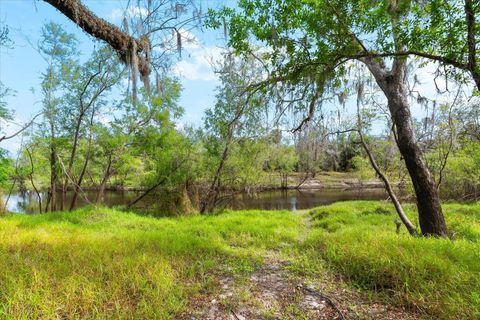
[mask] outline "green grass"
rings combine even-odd
[[[443,207],[453,240],[446,239],[416,238],[409,236],[404,228],[397,235],[394,221],[396,217],[393,206],[384,203],[357,201],[338,203],[325,207],[315,209],[310,212],[314,227],[304,245],[327,261],[331,267],[348,278],[359,287],[382,293],[393,303],[414,307],[435,318],[448,319],[471,319],[480,318],[480,204],[466,205],[448,204]],[[406,205],[405,209],[412,219],[415,220],[414,205]]]
[[[301,215],[283,211],[228,211],[219,215],[156,219],[104,208],[86,208],[72,212],[64,212],[30,216],[10,215],[0,218],[0,319],[73,318],[130,319],[173,319],[187,309],[189,299],[207,295],[216,290],[215,278],[220,273],[237,274],[241,280],[261,265],[265,254],[274,252],[282,255],[292,263],[285,267],[291,272],[310,279],[332,270],[342,275],[353,285],[395,304],[412,307],[423,312],[427,317],[445,319],[480,319],[480,204],[445,204],[444,210],[452,239],[413,238],[404,229],[397,235],[394,221],[396,217],[392,206],[382,202],[355,201],[338,203],[312,210],[307,216],[312,219],[312,231],[307,235]],[[415,222],[414,205],[405,205],[406,211]],[[245,292],[239,299],[249,299]]]
[[[239,273],[252,271],[255,264],[261,263],[262,252],[294,241],[298,235],[299,217],[286,212],[263,212],[257,211],[229,212],[216,216],[199,216],[187,218],[150,218],[103,208],[97,209],[88,208],[68,213],[54,213],[32,216],[8,216],[0,220],[0,318],[30,319],[37,318],[88,318],[171,319],[187,308],[187,298],[212,290],[212,272],[219,272],[223,268]]]

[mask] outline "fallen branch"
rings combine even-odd
[[[231,312],[235,319],[240,320],[240,319],[232,309]]]
[[[181,161],[172,168],[170,172],[170,175],[164,177],[155,184],[148,189],[143,193],[127,205],[126,208],[128,209],[130,208],[141,200],[151,192],[161,185],[167,181],[171,174],[175,173],[188,159],[184,159]]]
[[[337,307],[333,300],[326,295],[307,286],[305,285],[299,285],[298,287],[303,290],[307,292],[311,295],[315,296],[326,302],[336,311],[339,316],[340,320],[344,320],[346,319],[344,315],[341,310]]]

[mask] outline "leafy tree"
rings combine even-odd
[[[60,109],[62,101],[61,92],[61,83],[64,78],[65,72],[74,62],[77,52],[77,40],[74,35],[68,33],[58,24],[51,22],[45,25],[42,29],[42,37],[39,44],[39,52],[47,63],[47,70],[42,74],[41,81],[41,85],[43,97],[43,112],[46,125],[41,127],[41,135],[49,138],[50,183],[48,204],[50,204],[50,210],[55,211],[57,207],[56,191],[59,183],[59,173],[61,169],[58,160],[57,148],[59,143],[60,125],[62,121],[60,121]]]
[[[289,1],[271,0],[254,1],[250,0],[243,0],[238,2],[238,9],[226,8],[220,12],[211,12],[209,26],[219,27],[224,19],[227,20],[230,37],[229,43],[237,50],[246,54],[251,52],[251,40],[259,42],[270,48],[267,60],[272,69],[267,80],[263,81],[261,85],[266,87],[278,84],[297,86],[303,81],[312,83],[312,93],[308,98],[310,102],[304,120],[310,120],[319,100],[328,88],[341,86],[343,77],[347,71],[346,63],[353,59],[365,64],[375,79],[378,86],[386,96],[391,117],[395,127],[398,146],[410,175],[415,190],[421,230],[424,235],[446,236],[447,230],[435,183],[422,156],[422,152],[417,144],[413,130],[406,83],[407,71],[407,62],[405,57],[395,56],[391,59],[387,58],[392,51],[396,52],[408,50],[409,43],[402,34],[409,27],[408,20],[411,10],[410,1],[333,1],[315,0],[307,1],[293,0]]]
[[[480,33],[479,23],[477,16],[480,11],[480,3],[475,0],[465,0],[461,1],[451,0],[431,0],[427,1],[398,1],[409,12],[402,19],[402,24],[400,36],[405,44],[404,48],[392,48],[391,52],[399,56],[415,56],[424,58],[438,63],[443,67],[441,71],[461,80],[464,76],[462,72],[467,73],[473,80],[478,90],[480,90],[480,69],[478,65],[480,54],[477,43]]]
[[[219,69],[221,85],[217,88],[218,92],[216,96],[217,100],[214,107],[206,111],[205,122],[205,127],[209,135],[207,136],[208,142],[206,147],[210,155],[209,159],[215,163],[210,167],[215,170],[212,174],[210,186],[203,199],[200,211],[204,212],[215,206],[221,186],[223,171],[237,139],[242,138],[246,147],[248,138],[254,135],[266,135],[265,124],[265,111],[270,98],[262,92],[253,91],[247,93],[248,86],[262,78],[262,70],[257,61],[252,58],[240,61],[232,52],[225,52],[224,60]]]
[[[118,84],[120,80],[124,75],[123,71],[119,66],[117,57],[107,46],[94,52],[89,60],[83,65],[72,65],[68,71],[68,75],[64,85],[67,89],[64,97],[66,106],[64,110],[68,110],[64,115],[64,130],[71,139],[71,149],[66,170],[63,191],[65,191],[65,183],[72,183],[74,192],[70,206],[70,211],[74,208],[77,196],[83,180],[89,162],[92,156],[92,147],[94,128],[98,122],[97,118],[102,115],[102,111],[107,105],[106,94],[110,92],[114,86]],[[82,137],[88,140],[88,146],[86,151],[86,155],[80,170],[74,176],[72,170],[77,157],[77,150],[79,142]]]
[[[2,149],[0,149],[0,190],[4,189],[8,186],[11,175],[14,173],[14,165],[13,160],[9,158],[6,151]]]
[[[294,146],[280,144],[276,144],[278,145],[271,146],[268,151],[267,165],[269,169],[279,174],[281,179],[281,187],[285,190],[288,186],[288,175],[293,172],[298,163],[298,156]]]

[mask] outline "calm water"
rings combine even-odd
[[[237,195],[230,199],[225,204],[226,206],[234,209],[275,209],[296,210],[307,209],[340,201],[353,200],[377,200],[386,199],[386,192],[382,189],[333,190],[327,190],[310,190],[266,191],[251,195],[245,193]],[[15,193],[11,195],[7,205],[9,211],[21,213],[34,213],[38,212],[38,202],[36,194],[32,193]],[[138,196],[138,192],[130,191],[107,191],[105,195],[105,204],[110,207],[127,204]],[[82,207],[94,201],[96,195],[96,191],[86,191],[84,195],[78,197],[76,207]],[[148,207],[149,204],[159,201],[159,196],[146,197],[144,201],[138,205],[142,207]],[[67,193],[67,206],[69,206],[71,199],[71,193]],[[46,194],[42,196],[46,199]],[[4,201],[6,200],[6,196],[4,196]],[[88,202],[85,198],[90,199]],[[60,198],[60,194],[56,197]]]
[[[254,196],[243,194],[237,196],[230,202],[229,206],[235,209],[258,209],[297,210],[308,209],[322,205],[325,205],[340,201],[355,200],[383,200],[387,198],[386,192],[382,189],[368,189],[346,190],[324,190],[293,190],[283,191],[279,190],[262,192]]]

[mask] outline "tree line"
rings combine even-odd
[[[477,131],[476,104],[465,102],[476,95],[480,87],[477,49],[478,25],[476,17],[480,4],[473,0],[457,1],[430,0],[417,2],[405,0],[367,1],[280,0],[240,1],[237,7],[208,11],[205,26],[224,30],[230,48],[220,69],[223,75],[216,105],[206,114],[206,130],[175,128],[174,119],[182,112],[177,103],[180,87],[173,77],[169,77],[163,54],[155,57],[152,48],[159,43],[158,32],[173,31],[177,52],[182,46],[177,25],[161,23],[173,21],[182,25],[199,22],[206,15],[193,3],[145,2],[149,13],[134,32],[126,21],[121,29],[96,16],[78,0],[47,0],[50,4],[88,33],[109,45],[95,51],[90,61],[82,64],[75,60],[75,40],[65,33],[54,40],[53,26],[46,30],[39,50],[48,61],[49,67],[43,76],[44,118],[47,122],[38,136],[49,150],[50,190],[73,188],[74,194],[80,194],[85,177],[96,152],[104,152],[102,176],[105,186],[123,161],[122,155],[135,149],[133,158],[140,155],[148,186],[173,180],[162,175],[162,170],[171,170],[188,181],[205,181],[201,172],[209,172],[207,200],[200,200],[202,211],[208,210],[218,199],[222,186],[236,183],[237,178],[229,180],[222,177],[246,164],[241,160],[231,168],[227,165],[235,153],[248,152],[248,163],[254,161],[259,142],[279,149],[277,158],[290,165],[278,164],[276,171],[290,171],[294,162],[298,171],[315,171],[317,159],[328,158],[334,169],[361,164],[355,150],[363,145],[363,163],[367,158],[372,165],[367,133],[374,114],[383,113],[389,129],[379,141],[385,141],[390,149],[384,159],[391,159],[411,184],[416,199],[421,234],[446,237],[447,230],[440,203],[440,194],[452,192],[440,189],[452,180],[448,159],[475,161]],[[438,94],[452,94],[449,83],[454,83],[453,103],[438,104],[414,90],[418,80],[411,70],[416,64],[422,67],[434,65],[436,69],[434,79]],[[358,113],[352,122],[335,123],[329,115],[318,111],[333,99],[338,99],[339,107],[355,99]],[[104,101],[104,96],[112,90],[125,73],[129,74],[129,87],[115,103]],[[102,107],[111,109],[122,108],[115,120],[105,126],[99,118]],[[416,123],[411,109],[414,102],[424,106],[428,116]],[[102,132],[114,140],[103,147],[92,140]],[[205,161],[186,161],[210,152],[217,156]],[[169,158],[169,143],[182,156]],[[266,170],[278,160],[262,161],[261,170]],[[125,68],[116,63],[106,63],[109,56],[124,62]],[[294,135],[288,142],[281,138],[287,129]],[[246,166],[234,174],[241,177],[248,171]],[[475,183],[465,183],[465,189],[476,189]],[[53,200],[52,192],[47,202],[52,210]],[[143,81],[143,88],[136,87],[138,77]],[[187,13],[191,15],[180,22],[179,17]],[[443,90],[437,82],[445,82]]]

